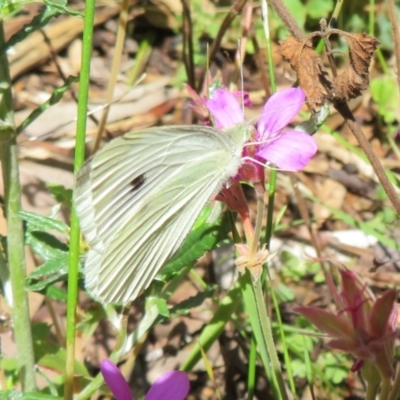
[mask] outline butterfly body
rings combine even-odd
[[[188,126],[161,127],[151,128],[129,133],[112,141],[87,161],[77,174],[75,194],[75,203],[82,230],[90,247],[85,264],[85,283],[88,290],[95,298],[104,303],[133,301],[150,283],[160,269],[178,250],[207,201],[219,192],[223,184],[236,175],[242,162],[242,150],[248,135],[246,126],[236,126],[225,132],[210,127]]]

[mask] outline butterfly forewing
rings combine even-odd
[[[133,301],[141,291],[146,288],[163,265],[179,248],[207,201],[218,192],[224,182],[235,175],[240,165],[240,158],[245,136],[243,132],[242,143],[236,143],[227,134],[210,127],[186,126],[175,126],[166,128],[152,128],[128,134],[111,142],[100,151],[78,172],[75,199],[77,212],[86,238],[91,247],[85,265],[85,279],[87,288],[95,298],[105,303]]]

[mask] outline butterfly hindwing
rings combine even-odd
[[[211,127],[176,126],[167,128],[152,128],[128,134],[111,142],[96,154],[78,173],[75,197],[76,207],[84,234],[91,247],[85,265],[85,279],[87,287],[94,297],[105,303],[133,300],[151,281],[166,261],[178,250],[207,201],[219,190],[224,182],[239,168],[241,149],[227,135]]]

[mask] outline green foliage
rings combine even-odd
[[[399,91],[394,78],[387,76],[382,77],[377,77],[371,80],[371,91],[372,97],[377,107],[379,113],[383,119],[386,124],[391,124],[395,122],[398,117],[398,106],[400,102]]]
[[[68,7],[67,6],[67,1],[63,0],[54,1],[48,0],[38,0],[34,1],[30,0],[2,0],[0,7],[0,18],[2,19],[11,17],[23,9],[27,5],[33,3],[42,3],[46,5],[45,11],[43,12],[42,16],[34,19],[34,22],[22,28],[19,32],[20,38],[17,42],[24,39],[29,33],[44,26],[48,23],[49,19],[62,13],[66,13],[74,16],[78,16],[82,17],[82,14]],[[12,45],[16,43],[16,41],[12,41]]]
[[[72,205],[72,197],[73,191],[70,189],[65,188],[63,185],[56,184],[52,183],[47,183],[47,187],[52,195],[54,196],[58,203],[64,205],[70,209]]]
[[[69,229],[67,225],[62,222],[49,217],[41,216],[37,214],[26,212],[19,213],[26,223],[25,243],[31,247],[32,251],[43,260],[43,264],[38,267],[30,274],[28,288],[33,291],[38,291],[55,300],[61,301],[65,301],[66,297],[65,291],[55,286],[55,283],[65,280],[68,272],[68,246],[56,236],[48,231],[54,231],[60,233],[66,242]]]
[[[196,223],[195,228],[188,236],[184,243],[178,252],[162,269],[158,275],[158,280],[167,281],[180,272],[184,268],[193,263],[207,251],[215,248],[217,244],[226,239],[229,230],[229,226],[226,215],[222,220],[214,224],[203,223],[199,227],[199,222]],[[204,219],[204,212],[199,218],[200,221]]]

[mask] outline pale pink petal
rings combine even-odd
[[[109,360],[106,359],[101,361],[100,369],[106,383],[117,400],[133,400],[130,389],[125,379],[119,370],[118,367]]]
[[[257,141],[266,141],[275,138],[283,128],[285,128],[295,117],[303,106],[305,99],[305,94],[301,88],[287,88],[279,91],[272,95],[264,106],[263,110],[258,122],[257,127],[258,134]]]
[[[170,371],[165,373],[159,378],[155,382],[150,389],[145,398],[145,400],[182,400],[186,397],[189,392],[190,388],[189,380],[185,372],[179,371]]]
[[[212,93],[212,98],[208,99],[206,103],[207,107],[212,115],[213,116],[216,128],[221,129],[229,128],[237,124],[244,122],[243,112],[237,100],[233,94],[227,90],[223,89],[217,89]]]
[[[291,130],[285,132],[278,138],[265,146],[261,145],[255,155],[270,162],[280,169],[288,171],[296,171],[300,170],[306,166],[310,160],[317,152],[317,145],[315,139],[311,136],[303,132]]]

